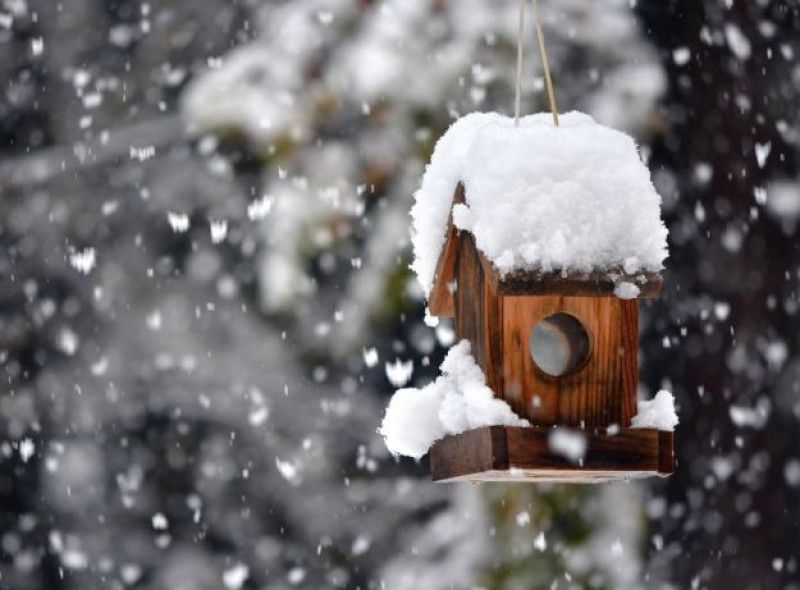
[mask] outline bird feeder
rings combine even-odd
[[[668,475],[674,470],[673,433],[649,428],[631,428],[631,419],[637,412],[639,298],[622,299],[614,295],[619,275],[608,271],[573,275],[556,272],[518,271],[503,275],[477,247],[472,233],[455,228],[451,214],[428,302],[431,315],[454,319],[457,338],[469,340],[474,358],[485,374],[488,387],[520,416],[530,421],[531,427],[487,426],[437,440],[429,452],[432,479],[439,481],[533,480],[555,482],[594,482],[654,475]],[[581,431],[586,447],[579,462],[572,461],[551,444],[554,431],[565,427]],[[638,297],[658,297],[662,283],[659,273],[639,273]],[[464,186],[458,183],[452,204],[464,203]]]

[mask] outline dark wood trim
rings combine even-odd
[[[613,269],[606,272],[594,272],[583,274],[573,274],[565,276],[558,272],[516,271],[501,277],[494,264],[481,253],[481,262],[487,282],[493,287],[499,296],[517,295],[613,296],[617,282],[623,280],[635,284],[640,290],[639,298],[658,298],[662,288],[662,277],[657,273],[639,273],[633,276],[627,275],[620,269]]]
[[[659,435],[659,475],[667,476],[674,472],[675,468],[674,439],[674,432],[658,431]]]
[[[602,431],[580,431],[586,438],[587,448],[581,464],[575,464],[551,449],[548,440],[553,428],[491,426],[472,430],[458,435],[446,437],[433,445],[430,455],[431,474],[435,481],[499,481],[595,482],[670,474],[674,470],[673,433],[649,429],[623,429],[611,436]]]
[[[430,455],[430,467],[435,480],[437,474],[459,474],[508,469],[508,456],[505,433],[502,427],[488,427],[469,431],[466,435],[450,436],[443,438],[435,444]]]

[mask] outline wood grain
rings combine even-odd
[[[590,483],[608,480],[671,474],[675,464],[664,464],[664,457],[673,457],[673,438],[671,432],[662,432],[652,429],[624,429],[612,436],[600,431],[582,431],[587,443],[586,453],[578,465],[552,450],[547,442],[553,428],[526,428],[494,426],[476,429],[440,440],[432,446],[430,459],[432,478],[437,481],[492,481],[496,480],[517,481],[580,482]]]
[[[455,204],[464,203],[465,199],[464,186],[460,182],[456,188],[453,198],[445,234],[445,242],[438,260],[428,304],[431,315],[441,317],[453,317],[455,311],[453,289],[455,274],[455,260],[459,246],[459,231],[454,225],[452,219],[452,208]]]
[[[430,455],[430,467],[432,474],[459,474],[474,473],[489,470],[501,470],[508,469],[508,457],[505,433],[502,428],[490,427],[473,430],[466,436],[449,436],[437,442]]]
[[[508,296],[502,298],[502,335],[504,343],[502,359],[503,397],[517,413],[537,425],[568,425],[592,428],[614,424],[627,428],[636,410],[636,391],[638,383],[638,301],[614,298],[582,296]],[[545,317],[560,312],[567,313],[577,318],[587,330],[590,342],[589,359],[576,373],[560,377],[548,376],[537,367],[529,352],[529,338],[534,325]]]
[[[455,299],[455,326],[458,339],[470,340],[473,356],[484,372],[487,384],[498,397],[502,397],[503,387],[503,358],[504,354],[502,329],[503,301],[485,281],[478,251],[470,234],[464,231],[459,237],[459,246],[455,262],[458,290]]]

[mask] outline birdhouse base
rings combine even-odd
[[[574,483],[597,483],[653,476],[669,476],[674,470],[673,433],[651,429],[621,429],[611,436],[604,431],[577,431],[586,436],[586,449],[581,461],[577,464],[550,447],[549,438],[554,429],[545,427],[519,427],[489,426],[442,438],[430,450],[430,465],[432,477],[436,482],[484,481]]]

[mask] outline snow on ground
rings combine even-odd
[[[454,225],[473,234],[478,248],[504,273],[515,270],[531,270],[583,272],[624,268],[631,272],[660,270],[667,255],[666,229],[660,217],[661,200],[631,136],[596,123],[590,116],[577,112],[560,115],[560,127],[554,128],[550,112],[521,118],[516,128],[513,119],[494,113],[474,113],[458,119],[438,141],[412,208],[414,257],[413,267],[425,292],[429,292],[444,239],[455,187],[459,181],[464,182],[466,203],[453,208]]]
[[[654,428],[665,431],[673,431],[675,426],[680,422],[674,407],[674,397],[671,392],[664,390],[660,390],[652,400],[638,400],[638,406],[637,413],[632,419],[632,428]]]
[[[494,397],[493,392],[486,386],[484,374],[471,355],[469,341],[464,340],[450,349],[441,366],[442,374],[432,383],[420,389],[408,388],[398,390],[391,399],[380,430],[391,453],[419,458],[426,454],[433,443],[447,434],[456,434],[479,427],[493,425],[528,426],[528,422],[516,415],[507,403]]]

